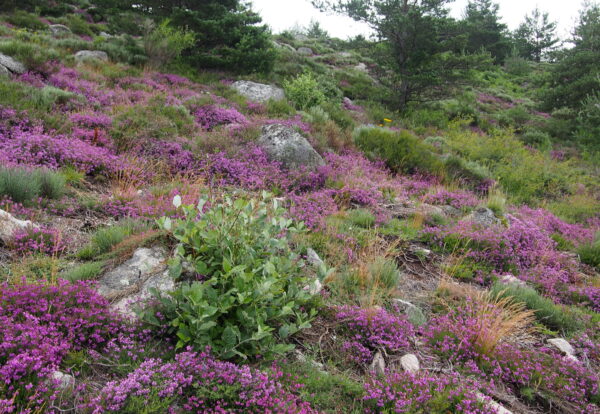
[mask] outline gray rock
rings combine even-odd
[[[119,299],[110,306],[116,311],[128,317],[135,317],[132,306],[151,297],[150,289],[156,289],[160,292],[167,292],[173,290],[175,285],[166,265],[166,251],[158,246],[151,248],[140,248],[135,251],[131,259],[102,276],[98,284],[98,293],[110,299]]]
[[[409,320],[413,325],[417,326],[421,326],[427,323],[427,318],[421,309],[417,306],[408,301],[401,299],[397,298],[393,300],[395,301],[404,312],[407,316]]]
[[[523,280],[519,279],[513,275],[508,273],[503,275],[500,278],[501,283],[506,284],[511,284],[521,286],[525,288],[526,284]]]
[[[3,210],[0,210],[0,239],[4,244],[8,243],[12,241],[14,232],[19,230],[23,230],[29,227],[36,227],[31,221],[27,220],[20,220],[14,217],[9,213]]]
[[[5,67],[0,65],[0,76],[3,75],[10,75],[11,72]]]
[[[66,389],[71,388],[75,385],[75,379],[72,375],[66,374],[60,371],[54,371],[51,375],[51,380],[58,388],[62,390]]]
[[[307,47],[299,47],[297,50],[297,51],[299,54],[312,56],[314,53],[312,49]]]
[[[566,340],[562,338],[553,338],[548,340],[548,343],[554,346],[555,347],[567,356],[573,359],[576,359],[575,354],[575,350],[570,343]]]
[[[400,360],[400,363],[404,371],[411,373],[415,373],[419,371],[420,370],[420,366],[418,358],[413,354],[407,354],[403,356],[402,356]]]
[[[48,26],[50,27],[49,28],[52,33],[53,36],[57,36],[64,35],[72,33],[70,28],[64,25],[60,24],[53,24]]]
[[[282,49],[287,50],[292,52],[296,52],[296,49],[292,46],[286,43],[276,42],[274,42],[275,47],[279,49]]]
[[[341,52],[340,52],[336,55],[341,58],[349,58],[353,56],[352,53],[345,51]]]
[[[507,409],[503,406],[497,402],[486,396],[478,392],[476,395],[477,396],[477,400],[496,411],[497,414],[512,414],[512,412]]]
[[[319,256],[312,248],[308,248],[307,251],[307,261],[312,265],[316,267],[319,267],[325,263],[323,261]]]
[[[459,217],[461,214],[461,210],[458,209],[450,205],[442,205],[444,206],[440,206],[446,216],[453,217]]]
[[[295,40],[303,42],[309,40],[309,37],[307,35],[300,33],[298,33],[294,35],[294,38]]]
[[[363,72],[368,72],[368,68],[366,64],[362,62],[361,62],[354,66],[354,69]]]
[[[376,375],[381,376],[385,375],[386,367],[385,361],[380,351],[378,351],[375,355],[371,364],[369,368],[370,372]]]
[[[100,37],[109,38],[115,37],[114,36],[108,33],[104,32],[100,32],[99,35]]]
[[[303,136],[291,128],[280,124],[272,124],[263,127],[262,133],[257,142],[259,146],[263,148],[270,159],[280,162],[284,168],[293,169],[304,167],[310,170],[314,169],[325,164],[323,159]]]
[[[82,50],[77,52],[74,56],[75,56],[75,60],[79,63],[89,60],[93,60],[108,61],[108,56],[106,52],[102,51],[94,50],[95,51],[89,50]]]
[[[25,73],[27,69],[23,64],[17,61],[11,57],[0,53],[0,66],[2,66],[12,73],[21,74]]]
[[[493,211],[486,207],[479,207],[471,213],[467,218],[472,221],[476,224],[486,228],[496,225],[500,224],[500,220],[496,217]]]
[[[270,85],[257,83],[249,81],[237,81],[232,86],[236,91],[251,101],[260,102],[265,102],[271,99],[276,100],[282,100],[286,98],[283,89]]]
[[[304,290],[309,292],[309,294],[314,295],[315,295],[321,292],[323,286],[321,282],[318,278],[314,278],[310,283],[303,288]]]

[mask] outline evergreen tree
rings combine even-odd
[[[515,42],[518,52],[521,57],[539,62],[551,51],[555,49],[559,41],[556,35],[557,23],[549,20],[549,16],[547,12],[542,12],[537,8],[532,11],[531,15],[526,15],[524,22],[520,24],[514,35]]]
[[[132,10],[136,10],[159,20],[169,18],[172,25],[183,30],[189,30],[195,34],[196,42],[194,47],[186,49],[182,54],[190,63],[203,68],[218,68],[244,72],[268,72],[272,69],[276,55],[271,40],[270,32],[267,26],[261,24],[262,20],[258,14],[252,11],[248,4],[239,0],[141,0],[131,6]]]
[[[330,10],[345,14],[356,20],[368,23],[377,34],[378,40],[374,50],[374,56],[380,66],[379,80],[388,87],[392,101],[399,109],[403,109],[410,101],[430,99],[443,94],[453,86],[469,78],[472,70],[486,62],[486,55],[465,55],[460,52],[465,47],[465,37],[461,35],[461,26],[454,20],[449,17],[446,5],[451,0],[347,0],[327,1],[313,0],[313,4],[322,10]]]
[[[588,4],[580,14],[579,22],[574,31],[572,41],[575,46],[571,49],[565,51],[562,58],[553,69],[549,86],[545,95],[544,104],[547,110],[566,107],[576,110],[580,109],[588,96],[595,94],[600,90],[600,6],[596,4]]]
[[[468,38],[467,47],[467,51],[474,53],[482,49],[488,51],[493,57],[496,63],[503,63],[510,51],[511,46],[506,25],[500,22],[499,12],[499,5],[489,0],[470,0],[465,10],[464,25]]]

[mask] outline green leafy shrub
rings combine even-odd
[[[600,234],[598,234],[593,242],[582,245],[577,249],[577,253],[578,253],[581,261],[600,270]]]
[[[512,284],[508,285],[497,283],[491,288],[491,293],[498,297],[510,297],[517,301],[525,304],[527,308],[535,311],[535,316],[538,321],[547,327],[551,329],[566,333],[571,333],[576,331],[582,327],[581,321],[571,312],[567,308],[557,305],[549,299],[540,295],[535,289]]]
[[[191,263],[196,273],[207,280],[184,283],[168,296],[159,297],[160,303],[157,309],[178,339],[177,348],[191,345],[201,350],[208,344],[216,354],[225,359],[259,356],[267,357],[289,351],[294,346],[280,342],[308,326],[316,311],[307,309],[313,296],[306,287],[310,281],[304,276],[303,263],[292,250],[290,242],[292,235],[302,231],[302,227],[284,217],[285,211],[264,193],[260,201],[239,198],[235,200],[228,198],[212,205],[202,214],[207,199],[201,200],[198,206],[184,206],[185,219],[173,222],[168,218],[159,219],[159,226],[171,232],[179,242],[172,270],[174,276],[180,276],[183,262]],[[150,309],[142,314],[143,318],[153,323],[159,323]],[[181,203],[176,196],[174,203],[177,207]]]
[[[306,72],[293,79],[294,80],[284,82],[284,89],[287,97],[298,109],[303,110],[316,106],[324,102],[326,98],[324,93],[321,91],[319,83],[312,73]]]
[[[522,137],[522,141],[527,145],[531,147],[536,148],[542,151],[549,151],[552,147],[552,143],[551,138],[549,134],[538,130],[532,129],[525,132]]]
[[[94,32],[91,25],[79,15],[70,14],[58,20],[58,22],[65,25],[70,28],[73,33],[79,35],[93,36]]]
[[[282,116],[290,116],[295,114],[296,110],[292,107],[288,101],[284,100],[276,100],[270,99],[266,104],[266,111],[269,116],[281,117]]]
[[[147,29],[147,33],[144,38],[144,48],[148,58],[148,62],[151,68],[159,68],[163,66],[179,56],[183,50],[189,48],[194,45],[195,39],[195,34],[186,30],[181,30],[170,26],[170,20],[166,19],[158,26],[149,25]]]
[[[360,127],[355,130],[354,135],[354,140],[357,146],[365,152],[370,157],[383,159],[392,170],[399,172],[413,173],[419,171],[438,175],[442,173],[444,168],[443,164],[432,152],[433,148],[423,142],[405,130],[397,132],[382,128],[370,127]]]
[[[492,175],[489,169],[475,161],[467,160],[455,155],[449,155],[444,162],[444,167],[448,177],[453,179],[463,184],[475,189],[480,188],[481,185],[492,178]]]
[[[18,203],[27,203],[39,197],[51,199],[59,199],[64,194],[65,180],[60,174],[50,170],[44,169],[40,169],[32,170],[18,167],[16,168],[0,168],[0,197],[5,196]]]

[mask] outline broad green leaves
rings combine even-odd
[[[290,236],[304,229],[284,216],[285,211],[266,192],[260,200],[227,198],[217,205],[202,199],[197,206],[182,206],[177,196],[172,203],[185,214],[185,219],[174,221],[162,217],[158,222],[163,229],[168,230],[179,243],[176,249],[176,256],[171,263],[171,274],[177,278],[181,277],[185,269],[192,268],[196,280],[184,282],[169,297],[159,297],[158,310],[169,324],[171,332],[178,338],[177,347],[193,346],[197,348],[211,347],[222,358],[246,358],[258,355],[266,357],[287,351],[293,347],[279,342],[309,326],[317,311],[311,309],[312,296],[309,290],[302,288],[310,284],[302,275],[303,261],[290,248]],[[155,313],[146,312],[142,316],[149,322],[157,324]]]

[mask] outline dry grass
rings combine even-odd
[[[530,335],[535,331],[533,324],[536,320],[534,311],[527,309],[523,303],[516,302],[510,297],[503,298],[491,295],[488,291],[478,289],[470,285],[460,284],[442,279],[438,286],[438,292],[442,292],[445,297],[445,303],[450,307],[448,300],[462,300],[467,303],[466,309],[468,314],[464,315],[477,320],[475,337],[473,345],[478,352],[483,355],[491,355],[499,343]]]

